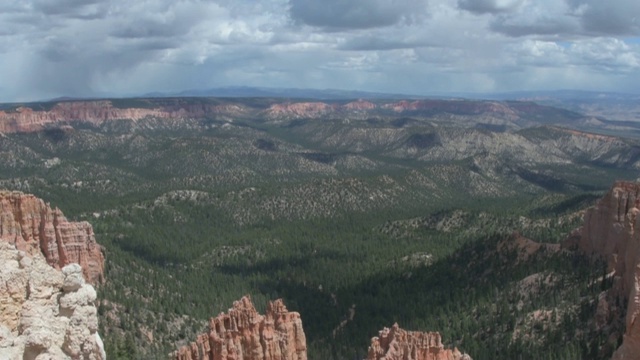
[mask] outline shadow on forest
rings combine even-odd
[[[286,277],[294,278],[298,277],[297,270],[302,274],[303,269],[307,269],[311,266],[312,262],[321,259],[328,259],[334,262],[346,262],[354,260],[354,256],[346,255],[334,250],[323,249],[325,250],[312,250],[302,254],[296,254],[283,257],[274,258],[264,261],[259,261],[253,264],[242,263],[228,264],[224,264],[217,267],[217,271],[225,274],[234,275],[241,274],[246,276],[257,275],[275,275],[277,273],[291,275]]]
[[[505,301],[507,290],[513,283],[537,272],[554,270],[560,273],[571,273],[587,269],[590,265],[583,257],[572,255],[559,255],[549,256],[543,253],[533,256],[526,262],[516,263],[517,255],[513,252],[496,253],[496,246],[505,235],[493,235],[468,243],[451,256],[441,259],[429,267],[397,269],[393,270],[388,268],[354,286],[338,289],[332,292],[317,287],[288,280],[270,279],[257,284],[263,293],[274,294],[283,298],[290,309],[301,313],[309,343],[318,342],[332,346],[331,354],[343,354],[341,358],[353,358],[354,354],[365,353],[371,337],[376,336],[378,331],[395,323],[408,330],[437,331],[441,333],[446,344],[457,346],[481,359],[511,352],[515,357],[523,350],[507,341],[494,343],[496,330],[488,330],[484,327],[502,328],[510,340],[509,328],[514,326],[515,315],[507,312],[490,315],[488,309],[492,309],[501,301]],[[355,317],[336,333],[334,331],[342,321],[347,319],[349,309],[355,304]],[[561,347],[565,345],[564,340],[551,345]],[[594,309],[585,309],[588,317]]]

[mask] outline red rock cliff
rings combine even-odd
[[[89,282],[94,284],[103,281],[104,258],[101,248],[97,243],[91,225],[86,222],[69,222],[58,208],[53,209],[42,200],[32,195],[16,192],[0,191],[0,240],[14,244],[16,248],[32,255],[37,252],[41,252],[45,257],[47,262],[56,269],[60,269],[69,263],[77,263],[81,265],[85,279]]]
[[[306,340],[300,316],[297,312],[289,312],[280,299],[268,304],[266,315],[259,315],[249,297],[244,296],[241,300],[234,302],[233,307],[226,314],[222,313],[216,317],[211,319],[209,325],[209,332],[198,336],[195,342],[178,350],[173,356],[178,360],[306,360]]]
[[[372,338],[368,353],[367,360],[467,360],[471,360],[470,356],[462,353],[457,349],[445,349],[442,343],[440,334],[436,332],[418,332],[406,331],[400,328],[397,323],[390,328],[385,328],[379,332],[379,336]]]
[[[616,182],[608,193],[592,208],[586,211],[583,227],[577,230],[571,235],[566,244],[576,246],[585,253],[603,256],[607,259],[609,268],[613,273],[614,285],[611,291],[628,301],[625,320],[626,328],[622,345],[614,354],[613,359],[640,359],[640,215],[640,183],[624,182]]]
[[[157,100],[147,103],[148,108],[134,106],[126,108],[115,107],[110,100],[82,101],[72,101],[56,103],[50,110],[37,111],[27,107],[20,107],[12,111],[0,111],[0,132],[5,133],[28,132],[40,131],[48,126],[74,121],[97,124],[105,121],[126,119],[139,120],[148,117],[167,119],[172,118],[202,118],[214,114],[232,115],[237,116],[245,113],[246,109],[242,105],[228,104],[220,105],[184,102],[180,99],[169,99],[167,100]]]

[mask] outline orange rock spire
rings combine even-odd
[[[306,360],[306,340],[300,316],[297,312],[289,312],[280,299],[268,304],[266,315],[258,314],[249,297],[245,296],[241,300],[234,302],[233,306],[226,314],[222,313],[216,317],[210,319],[209,333],[198,335],[196,341],[179,349],[174,355],[176,360]]]
[[[390,328],[385,328],[379,332],[379,336],[372,338],[368,353],[367,360],[471,360],[470,356],[460,352],[457,348],[452,349],[445,349],[442,343],[440,334],[436,332],[422,332],[406,331],[400,328],[397,323]]]

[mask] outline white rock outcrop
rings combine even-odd
[[[93,286],[85,283],[82,273],[82,268],[77,264],[66,265],[61,272],[48,265],[44,257],[38,253],[30,255],[16,249],[12,244],[0,242],[0,360],[63,360],[67,359],[98,360],[105,360],[106,356],[98,332],[97,309],[95,305],[96,292]]]

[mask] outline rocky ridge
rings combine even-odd
[[[88,282],[94,284],[101,282],[104,276],[104,257],[100,245],[96,242],[93,229],[88,222],[69,222],[58,208],[53,209],[42,200],[33,195],[16,192],[0,191],[0,241],[9,243],[15,246],[18,250],[23,251],[32,256],[42,253],[48,264],[57,269],[61,269],[66,265],[77,262],[82,268],[83,275]]]
[[[281,299],[269,303],[265,315],[259,315],[249,297],[246,296],[234,303],[232,308],[214,318],[210,319],[208,332],[198,336],[196,340],[189,345],[181,348],[173,354],[176,360],[301,360],[307,360],[306,340],[299,313],[295,312],[289,312]]]
[[[612,358],[616,360],[629,359],[637,359],[640,352],[640,230],[640,183],[619,181],[615,183],[607,194],[592,208],[585,213],[584,225],[572,233],[565,242],[564,247],[577,248],[588,254],[601,256],[607,259],[609,274],[613,279],[613,285],[608,294],[601,294],[598,314],[605,314],[615,313],[614,304],[616,298],[621,298],[628,302],[625,318],[626,327],[622,345],[617,349]]]
[[[372,338],[368,353],[367,360],[403,360],[407,359],[416,360],[472,360],[469,355],[461,353],[457,348],[452,349],[445,349],[442,343],[440,334],[436,332],[422,332],[406,331],[400,328],[397,323],[390,328],[385,328],[379,332],[378,337]]]
[[[30,254],[16,249],[14,245],[0,241],[0,320],[0,360],[60,360],[69,359],[106,360],[106,355],[98,331],[97,309],[95,305],[96,292],[91,285],[85,284],[81,267],[77,264],[66,265],[61,271],[50,267],[41,253],[37,252]]]

